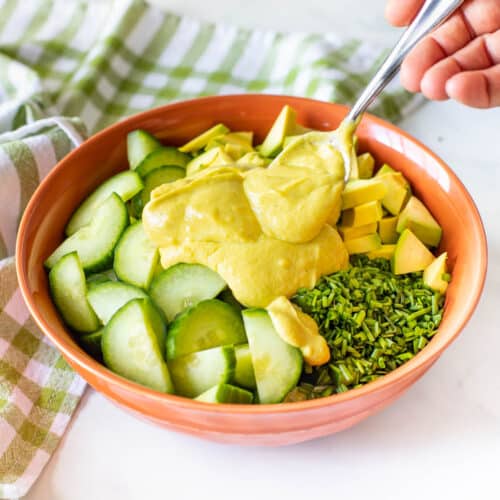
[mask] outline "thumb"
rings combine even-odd
[[[415,17],[424,3],[424,0],[389,0],[386,6],[385,13],[386,18],[389,22],[391,24],[395,26],[405,26],[411,23],[411,22]]]

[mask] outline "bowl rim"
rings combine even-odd
[[[347,113],[349,106],[303,97],[283,95],[249,93],[201,97],[165,104],[127,117],[107,127],[93,135],[59,161],[38,186],[27,204],[20,223],[16,240],[15,261],[19,286],[25,303],[38,326],[72,365],[91,373],[94,377],[114,386],[118,386],[125,393],[130,391],[162,403],[168,403],[180,409],[186,409],[215,414],[250,415],[254,416],[281,413],[292,413],[341,404],[380,391],[395,382],[411,376],[417,369],[433,362],[459,335],[473,315],[483,291],[487,272],[488,258],[487,239],[481,216],[473,199],[459,178],[447,164],[426,146],[406,132],[391,123],[366,112],[363,118],[403,137],[424,152],[443,168],[471,209],[473,217],[478,226],[478,238],[479,258],[477,264],[477,281],[467,308],[456,329],[438,344],[431,342],[410,360],[394,370],[376,380],[345,392],[311,400],[274,404],[244,405],[223,403],[217,405],[198,401],[173,394],[164,394],[128,380],[114,373],[82,350],[75,341],[61,340],[39,313],[28,285],[28,271],[24,257],[27,253],[24,236],[32,214],[37,209],[38,199],[50,184],[53,176],[77,155],[82,153],[79,151],[92,141],[96,141],[111,131],[126,128],[128,123],[167,111],[172,112],[201,103],[231,100],[252,99],[272,100],[281,99],[290,102],[312,103],[341,108]]]

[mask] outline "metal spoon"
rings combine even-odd
[[[359,97],[344,120],[344,122],[351,122],[351,127],[354,123],[353,131],[361,116],[375,99],[398,72],[403,61],[406,56],[417,44],[421,40],[450,16],[465,0],[426,0],[424,4],[419,12],[373,77]],[[346,181],[349,177],[350,171],[350,165],[346,170]]]

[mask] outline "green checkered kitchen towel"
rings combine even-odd
[[[104,0],[89,2],[81,0],[0,0],[0,498],[18,498],[26,493],[55,449],[84,389],[84,382],[74,374],[37,328],[24,305],[17,286],[13,257],[17,227],[26,204],[39,182],[60,159],[83,140],[87,130],[93,132],[127,115],[175,100],[209,94],[261,92],[301,95],[351,104],[382,57],[382,49],[364,44],[358,40],[342,40],[333,35],[289,34],[249,30],[223,25],[204,23],[163,12],[138,0]],[[418,102],[394,84],[375,104],[373,111],[395,122]]]

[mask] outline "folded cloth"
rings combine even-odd
[[[48,171],[86,136],[86,130],[93,132],[130,114],[175,100],[211,94],[258,92],[300,95],[351,104],[384,54],[383,50],[358,40],[340,39],[334,35],[290,34],[245,29],[202,22],[174,15],[146,5],[140,0],[101,0],[97,2],[70,0],[0,0],[0,260],[0,331],[0,498],[16,498],[25,495],[56,448],[84,389],[84,383],[68,366],[38,329],[23,303],[16,281],[13,256],[18,222],[29,198]],[[395,122],[407,113],[418,101],[394,84],[375,103],[372,111]]]

